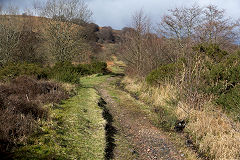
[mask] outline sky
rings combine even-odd
[[[85,0],[93,13],[93,22],[101,26],[110,26],[115,29],[120,29],[126,26],[130,26],[131,17],[137,10],[143,9],[146,14],[151,18],[153,22],[159,22],[162,16],[167,13],[169,9],[172,9],[177,7],[190,6],[196,3],[201,6],[205,6],[210,4],[217,5],[220,9],[224,9],[227,15],[234,18],[240,18],[240,0]],[[17,5],[18,7],[22,9],[30,7],[33,0],[0,0],[0,4],[4,4],[6,5],[10,3]],[[47,1],[45,0],[37,0],[40,1]]]

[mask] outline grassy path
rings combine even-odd
[[[77,95],[64,102],[60,105],[52,109],[51,112],[52,121],[46,125],[44,123],[40,136],[39,133],[32,138],[28,145],[22,147],[18,152],[16,159],[70,159],[93,160],[99,160],[104,159],[105,153],[105,126],[106,122],[102,116],[102,109],[98,105],[99,100],[100,98],[97,93],[93,88],[79,88],[77,91]]]
[[[112,118],[111,120],[111,124],[113,127],[111,138],[112,152],[112,157],[106,157],[107,159],[126,160],[150,160],[167,159],[171,160],[180,159],[184,159],[169,140],[161,131],[150,123],[149,117],[153,116],[150,107],[133,98],[127,93],[118,89],[115,84],[121,77],[122,73],[122,69],[121,65],[115,65],[114,68],[115,75],[110,76],[96,77],[86,77],[80,81],[84,84],[84,86],[96,88],[106,105],[105,107],[108,111]]]
[[[106,127],[106,142],[107,140],[106,148],[105,159],[110,160],[110,159],[123,160],[133,160],[137,159],[138,156],[135,150],[134,145],[126,138],[126,134],[122,131],[121,126],[121,124],[111,115],[109,110],[109,106],[105,104],[104,100],[105,109],[111,117],[104,117],[108,120],[108,124],[110,120],[111,126],[108,127],[108,125]],[[97,90],[98,90],[98,87],[102,87],[106,86],[104,84],[110,82],[107,80],[111,77],[109,76],[89,76],[91,77],[86,77],[81,79],[83,86],[93,88]]]
[[[57,159],[101,160],[105,159],[128,160],[134,160],[141,159],[145,160],[172,159],[183,159],[165,135],[148,121],[151,113],[149,107],[133,98],[127,93],[115,87],[115,81],[122,77],[116,75],[120,75],[121,71],[115,75],[95,75],[81,78],[81,87],[77,89],[77,95],[65,101],[60,105],[52,107],[51,112],[52,121],[48,122],[43,122],[41,132],[32,137],[26,146],[22,146],[18,152],[16,159]]]

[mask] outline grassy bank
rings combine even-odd
[[[90,88],[77,88],[77,95],[65,101],[60,105],[55,106],[51,107],[51,111],[50,111],[52,120],[48,122],[42,122],[42,127],[40,132],[31,138],[26,145],[17,150],[16,159],[80,159],[78,158],[91,160],[100,159],[104,159],[105,139],[105,132],[104,128],[106,123],[102,116],[102,109],[98,105],[99,97],[94,89]]]

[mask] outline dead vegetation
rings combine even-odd
[[[20,76],[9,83],[0,85],[0,106],[1,104],[0,113],[0,140],[1,144],[0,146],[1,152],[8,151],[12,148],[11,147],[17,144],[25,142],[28,137],[32,133],[36,131],[38,125],[37,121],[41,119],[48,119],[48,108],[44,108],[44,104],[51,103],[58,103],[62,100],[68,98],[68,94],[60,86],[60,85],[53,82],[43,80],[39,81],[33,78],[24,76]]]

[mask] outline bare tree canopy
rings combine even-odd
[[[140,11],[134,12],[136,13],[132,15],[132,20],[131,27],[135,29],[138,32],[136,33],[144,34],[149,33],[151,28],[151,22],[150,18],[146,15],[142,9]]]
[[[217,6],[211,5],[204,8],[199,7],[197,4],[189,8],[187,7],[173,9],[168,11],[171,12],[167,15],[163,16],[161,23],[159,24],[159,28],[160,34],[166,37],[171,38],[177,39],[180,45],[182,46],[185,40],[190,40],[196,42],[204,43],[202,42],[223,44],[229,43],[233,43],[237,38],[237,34],[236,32],[239,25],[237,22],[225,16],[225,11],[217,8]]]
[[[90,22],[91,20],[92,12],[88,9],[88,5],[86,4],[84,0],[48,0],[45,5],[44,4],[41,8],[41,16],[47,17],[50,18],[59,18],[59,20],[66,20],[79,19],[85,22]]]
[[[217,6],[212,5],[208,5],[202,12],[203,16],[202,24],[197,27],[197,35],[199,36],[200,40],[205,42],[212,43],[224,44],[229,43],[234,43],[237,39],[237,29],[239,26],[238,22],[233,20],[232,19],[225,16],[225,11],[223,10],[218,9]]]
[[[0,6],[0,14],[11,15],[18,15],[20,12],[19,8],[15,5],[13,3],[9,3],[6,7]]]

